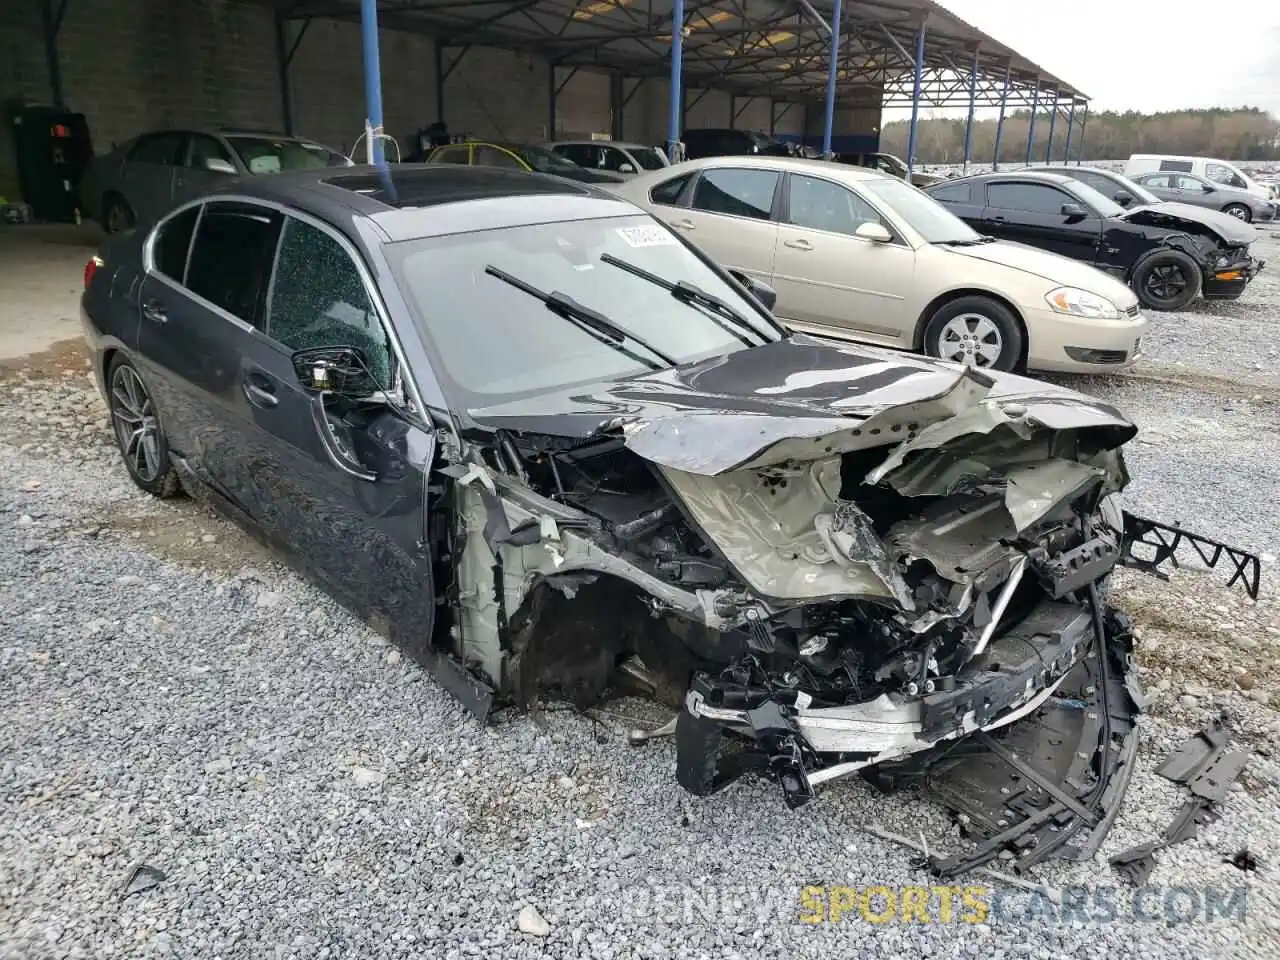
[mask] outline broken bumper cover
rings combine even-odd
[[[1033,713],[1049,701],[1065,678],[1093,647],[1094,631],[1089,612],[1076,603],[1045,602],[1021,623],[991,643],[948,687],[915,697],[884,694],[863,703],[817,708],[803,691],[777,695],[702,675],[695,678],[685,702],[687,722],[699,721],[748,735],[770,754],[770,766],[787,765],[791,778],[781,780],[787,804],[794,807],[808,801],[816,785],[983,730],[996,730]],[[679,755],[678,775],[686,788],[703,793],[683,775],[703,771],[715,764],[715,757]],[[703,738],[715,750],[719,739]]]
[[[1203,296],[1208,299],[1230,299],[1240,296],[1252,280],[1265,266],[1264,260],[1250,256],[1243,259],[1205,271],[1202,292]]]

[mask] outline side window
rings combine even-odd
[[[943,202],[962,203],[969,203],[971,198],[971,190],[972,184],[966,183],[959,183],[940,186],[930,191],[930,195],[936,200]]]
[[[152,259],[155,270],[180,284],[184,282],[187,260],[192,234],[195,228],[200,208],[195,206],[164,222],[158,229],[152,244]]]
[[[690,180],[691,174],[686,174],[663,182],[654,187],[650,192],[650,198],[653,203],[668,205],[676,205],[680,195]]]
[[[1230,168],[1220,164],[1208,163],[1206,167],[1206,175],[1209,180],[1229,186],[1241,188],[1247,188],[1246,182]]]
[[[588,154],[589,148],[581,144],[570,144],[568,145],[563,145],[552,148],[556,154],[580,166],[586,167],[590,165],[590,160]]]
[[[430,155],[429,162],[436,163],[443,163],[459,165],[469,165],[469,156],[470,146],[452,146],[439,148]]]
[[[1160,161],[1159,171],[1185,172],[1189,173],[1193,170],[1193,165],[1191,161],[1170,160]]]
[[[290,217],[284,226],[267,312],[266,334],[292,350],[323,346],[350,346],[360,349],[369,363],[370,371],[383,387],[390,387],[391,353],[389,342],[357,267],[346,250],[329,233]]]
[[[789,223],[799,226],[852,236],[859,225],[865,222],[880,222],[880,217],[865,201],[846,188],[828,181],[812,177],[792,174],[789,180],[788,193]]]
[[[521,170],[526,170],[525,165],[508,152],[491,146],[475,146],[474,165],[480,166]]]
[[[220,202],[207,204],[198,225],[187,270],[186,286],[194,293],[240,319],[261,329],[261,303],[269,277],[282,217],[276,212],[250,204]]]
[[[1203,192],[1203,182],[1193,176],[1176,176],[1176,187],[1182,190],[1193,192]]]
[[[190,156],[187,165],[194,169],[207,170],[207,160],[221,160],[234,166],[234,162],[228,152],[216,138],[203,134],[193,134],[191,138]]]
[[[1035,183],[990,183],[987,190],[988,206],[1001,209],[1021,211],[1044,214],[1058,214],[1064,203],[1073,202],[1073,198],[1064,192],[1048,185]]]
[[[139,138],[129,151],[128,160],[134,163],[146,163],[175,166],[181,163],[180,152],[184,142],[184,134],[174,132],[153,134]]]
[[[709,212],[765,220],[769,219],[779,174],[773,171],[745,168],[704,169],[695,189],[693,200],[693,208]]]
[[[1146,177],[1140,182],[1145,186],[1149,188],[1160,189],[1171,189],[1173,179],[1170,175],[1159,174]]]
[[[603,169],[616,172],[625,164],[629,164],[634,168],[635,164],[621,151],[613,147],[604,147],[599,149],[600,159],[599,164]]]

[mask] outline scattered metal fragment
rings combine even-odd
[[[651,739],[675,735],[678,716],[673,716],[670,720],[658,727],[649,729],[640,727],[634,728],[628,733],[628,740],[631,745],[636,746],[642,745]]]
[[[1187,787],[1190,794],[1160,838],[1128,849],[1112,857],[1110,863],[1116,871],[1135,885],[1142,885],[1156,866],[1156,851],[1197,836],[1200,827],[1219,819],[1218,804],[1227,794],[1248,761],[1248,755],[1242,751],[1229,749],[1229,734],[1220,718],[1215,720],[1174,751],[1156,771],[1158,775]]]
[[[166,874],[156,868],[140,862],[133,865],[126,874],[126,878],[121,887],[121,899],[154,888],[167,879]]]

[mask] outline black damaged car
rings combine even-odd
[[[1068,389],[895,352],[788,334],[770,314],[768,288],[722,269],[650,215],[601,191],[562,179],[494,169],[401,165],[293,173],[236,182],[108,242],[86,268],[81,318],[124,464],[137,486],[161,498],[188,491],[264,537],[365,621],[385,631],[479,715],[558,696],[584,706],[616,689],[636,689],[680,711],[662,731],[675,733],[678,782],[704,795],[751,768],[775,779],[789,805],[807,802],[819,785],[871,768],[920,772],[973,825],[974,848],[935,867],[947,874],[1011,848],[1022,862],[1097,847],[1133,766],[1138,710],[1126,620],[1107,600],[1108,576],[1118,562],[1154,567],[1193,542],[1256,596],[1258,559],[1121,511],[1114,497],[1128,482],[1121,449],[1137,431],[1115,408]],[[999,787],[1017,788],[1017,815]]]
[[[1237,299],[1265,264],[1249,252],[1256,233],[1252,226],[1204,211],[1191,216],[1178,205],[1160,204],[1123,206],[1080,179],[1055,173],[1021,171],[983,174],[945,182],[925,188],[928,193],[979,232],[1005,240],[1016,241],[1093,264],[1127,282],[1146,307],[1156,310],[1182,310],[1200,294],[1207,299]]]

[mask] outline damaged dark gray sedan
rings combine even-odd
[[[407,166],[289,174],[236,184],[173,211],[157,224],[112,238],[87,268],[82,318],[126,467],[139,487],[163,497],[186,489],[285,550],[302,570],[405,648],[478,713],[558,696],[585,705],[617,689],[634,688],[677,707],[677,779],[703,795],[752,768],[776,779],[788,804],[803,805],[821,784],[861,770],[882,786],[920,782],[965,819],[975,849],[935,868],[947,874],[1010,848],[1027,860],[1091,848],[1116,812],[1136,743],[1127,625],[1104,597],[1108,575],[1120,561],[1156,568],[1186,546],[1257,594],[1256,557],[1119,510],[1112,497],[1128,482],[1120,449],[1137,431],[1115,408],[1065,388],[897,353],[791,335],[771,317],[767,287],[723,270],[648,215],[593,188],[541,176],[487,169]]]

